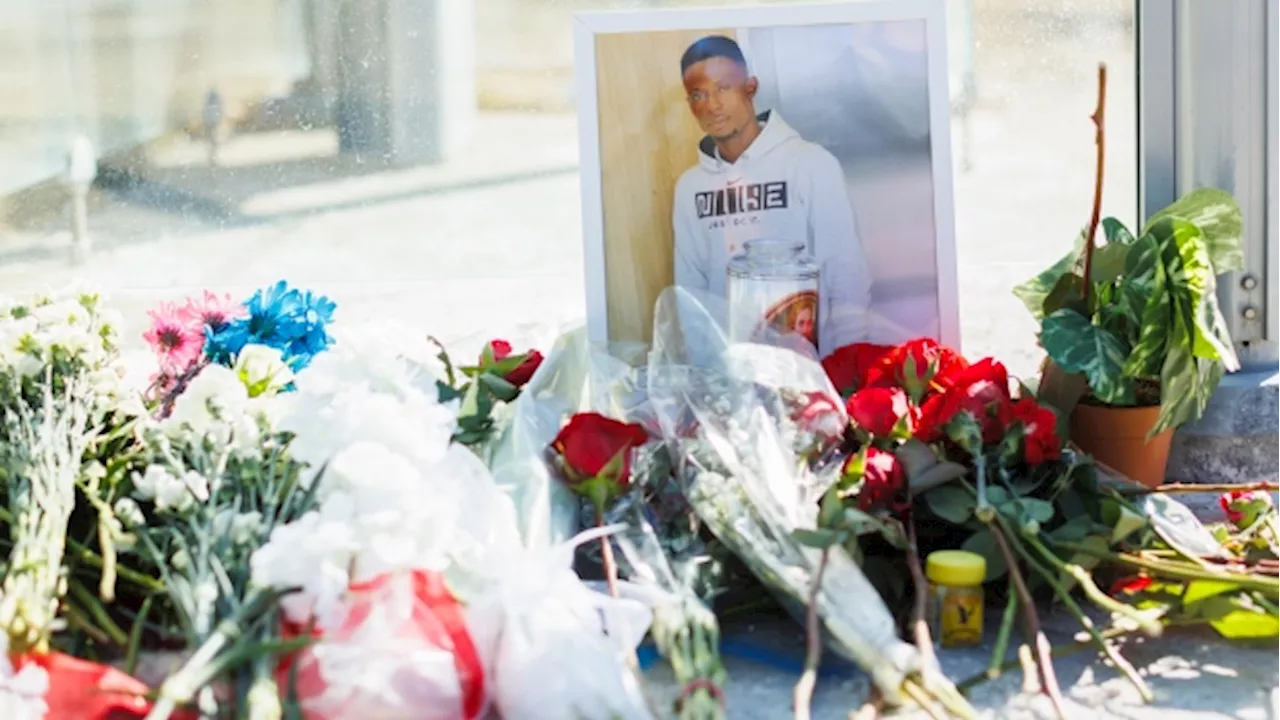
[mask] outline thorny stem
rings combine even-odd
[[[1086,235],[1084,254],[1084,270],[1081,292],[1081,297],[1087,308],[1092,284],[1091,274],[1096,232],[1100,220],[1104,171],[1105,147],[1105,137],[1104,130],[1107,71],[1104,62],[1098,65],[1098,91],[1097,104],[1092,119],[1095,126],[1096,146],[1096,164],[1094,194],[1090,220]]]
[[[1043,692],[1049,697],[1059,717],[1065,719],[1067,717],[1060,688],[1052,662],[1050,644],[1042,629],[1033,599],[1017,566],[1017,560],[1010,548],[1010,543],[1003,532],[1002,523],[997,520],[988,524],[989,529],[996,541],[1007,565],[1011,582],[1019,598],[1022,607],[1027,636],[1034,649]]]
[[[804,669],[794,689],[794,720],[809,720],[812,696],[815,687],[822,649],[819,628],[817,599],[830,554],[830,546],[822,549],[818,565],[811,583],[806,611],[806,649]]]

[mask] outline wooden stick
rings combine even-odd
[[[1084,253],[1084,274],[1081,292],[1081,297],[1087,307],[1092,284],[1091,273],[1096,231],[1100,220],[1103,184],[1105,151],[1104,132],[1106,85],[1107,75],[1105,62],[1098,65],[1098,94],[1096,108],[1092,118],[1095,127],[1096,147],[1096,166],[1093,205],[1086,237]]]
[[[1280,491],[1280,483],[1263,481],[1244,484],[1223,483],[1213,484],[1185,483],[1169,483],[1153,488],[1143,486],[1116,488],[1122,495],[1141,495],[1157,493],[1220,493],[1234,491],[1262,491],[1275,492]]]
[[[925,668],[936,667],[936,658],[927,617],[928,597],[928,582],[922,569],[918,552],[916,528],[913,515],[907,521],[909,535],[907,555],[909,569],[915,588],[915,602],[913,622],[915,640]]]

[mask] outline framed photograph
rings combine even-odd
[[[575,42],[580,131],[588,326],[593,341],[650,341],[654,302],[662,290],[675,283],[725,297],[729,263],[742,259],[747,243],[798,246],[821,268],[816,312],[787,312],[799,322],[816,323],[821,353],[854,341],[891,343],[925,335],[960,346],[952,196],[945,0],[868,0],[848,3],[585,13],[576,15]]]

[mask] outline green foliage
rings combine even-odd
[[[1114,217],[1101,222],[1106,242],[1094,249],[1089,279],[1084,278],[1084,252],[1082,243],[1046,270],[1013,290],[1041,324],[1040,343],[1053,363],[1066,374],[1083,378],[1095,398],[1110,405],[1131,406],[1139,401],[1134,387],[1137,380],[1158,381],[1161,391],[1161,412],[1153,434],[1199,419],[1224,373],[1240,367],[1216,295],[1216,275],[1243,268],[1242,225],[1240,210],[1228,193],[1206,188],[1193,191],[1152,217],[1137,238]]]

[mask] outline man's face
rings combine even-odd
[[[683,79],[690,107],[702,130],[714,140],[721,141],[734,137],[756,119],[753,100],[758,84],[755,78],[747,75],[745,68],[728,58],[716,57],[693,64],[685,73]]]
[[[803,308],[797,314],[795,325],[795,329],[797,333],[806,338],[812,340],[815,328],[813,314],[808,308]]]

